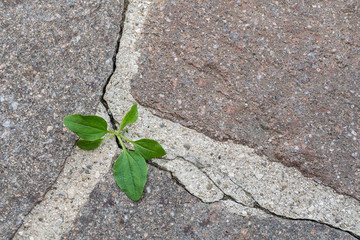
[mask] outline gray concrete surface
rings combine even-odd
[[[74,112],[87,114],[94,113],[102,93],[102,88],[113,69],[113,57],[118,36],[123,2],[115,0],[105,1],[92,0],[80,1],[17,1],[0,1],[0,107],[1,111],[0,120],[0,187],[1,191],[0,206],[0,239],[7,239],[13,235],[33,206],[43,199],[45,194],[54,183],[63,167],[64,162],[75,142],[75,136],[65,129],[62,123],[63,117]]]
[[[247,33],[237,42],[251,46],[260,29],[251,30],[251,24],[262,26],[264,33],[275,38],[265,44],[283,44],[289,36],[284,33],[284,40],[278,41],[272,32],[283,31],[272,26],[282,25],[278,18],[290,17],[287,12],[291,12],[302,20],[317,21],[309,7],[316,9],[321,2],[275,2],[270,6],[268,2],[234,1],[217,2],[201,1],[185,4],[175,1],[164,1],[132,0],[126,9],[124,26],[116,59],[116,68],[107,86],[104,99],[114,121],[118,123],[133,103],[139,102],[139,121],[130,128],[127,137],[135,139],[147,137],[158,140],[167,151],[166,157],[149,161],[149,174],[143,197],[139,202],[132,202],[117,187],[112,176],[111,167],[120,150],[114,141],[109,140],[96,151],[86,152],[74,146],[51,190],[42,196],[41,200],[25,218],[13,239],[247,239],[360,239],[360,203],[353,193],[350,179],[347,188],[321,180],[321,176],[307,175],[303,168],[288,163],[294,160],[285,154],[282,163],[274,162],[271,154],[261,150],[254,140],[254,136],[268,136],[262,131],[250,132],[241,140],[225,137],[228,117],[238,113],[236,96],[244,98],[250,95],[230,95],[231,91],[237,89],[220,84],[225,78],[230,85],[238,82],[229,75],[222,75],[226,68],[238,71],[233,65],[242,63],[248,68],[249,78],[254,70],[251,57],[247,56],[248,47],[239,46],[245,54],[238,56],[235,50],[224,53],[224,43],[227,31],[219,31],[224,27]],[[208,84],[230,96],[229,108],[213,122],[211,118],[207,119],[209,112],[217,114],[206,101],[212,98],[213,102],[225,100],[216,95],[208,94]],[[344,10],[342,3],[336,1],[332,7],[336,13],[340,9],[348,19],[344,22],[356,30],[352,14],[358,10],[356,3],[348,2]],[[100,101],[84,102],[88,108],[80,108],[82,112],[96,110],[98,114],[106,117],[106,111]],[[222,55],[217,65],[203,63],[203,56]],[[276,75],[266,75],[276,64],[263,64],[262,71],[268,80]],[[247,100],[250,105],[259,95],[255,90],[261,83],[253,83],[254,97]],[[284,82],[279,81],[278,95],[288,94],[287,88],[283,91]],[[246,114],[259,114],[259,123],[263,115],[252,106]],[[301,38],[296,46],[305,51],[308,46],[300,44],[308,38]],[[6,6],[22,6],[22,1],[6,2]],[[198,86],[192,85],[191,76],[199,76]],[[18,226],[10,217],[7,224],[15,230]],[[181,63],[186,60],[193,64],[192,71]],[[275,147],[282,146],[282,142],[270,137]],[[202,117],[208,120],[208,126],[198,125]],[[177,77],[177,71],[186,76],[188,83]],[[284,132],[284,138],[292,138],[295,132]],[[187,108],[191,94],[195,94],[191,102],[193,110]],[[179,105],[173,105],[168,96],[169,92]],[[88,90],[89,99],[98,92]],[[350,73],[356,77],[356,65]],[[240,22],[237,29],[234,22],[237,18]],[[358,112],[344,109],[350,115]],[[257,45],[253,47],[254,53],[261,45]],[[330,59],[329,64],[340,64]],[[194,114],[196,106],[200,115]],[[183,44],[175,47],[178,40]],[[206,108],[197,104],[202,101]],[[208,21],[208,25],[203,25],[203,20]],[[213,41],[217,47],[207,43]],[[205,129],[212,126],[212,132]],[[158,83],[162,88],[153,87]],[[117,26],[123,25],[119,19]],[[323,24],[323,28],[327,31],[327,25]],[[345,84],[344,89],[352,89]],[[336,154],[344,154],[340,149]],[[321,14],[328,16],[325,10]],[[200,46],[212,46],[205,49]],[[199,48],[202,55],[197,55]],[[204,34],[209,37],[201,39]],[[69,148],[75,143],[73,139]],[[189,51],[186,55],[181,51]],[[98,60],[94,55],[94,63]],[[306,57],[300,56],[305,62]],[[229,64],[229,58],[234,60]],[[341,165],[337,170],[342,171]],[[242,57],[247,59],[244,63]]]

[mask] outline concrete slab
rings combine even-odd
[[[13,235],[33,206],[42,200],[62,169],[64,162],[75,142],[75,136],[63,128],[62,119],[67,115],[75,112],[88,114],[94,113],[102,93],[102,87],[113,69],[113,57],[118,36],[123,1],[113,0],[100,1],[96,0],[54,1],[20,1],[6,0],[0,2],[0,41],[1,45],[0,56],[0,100],[1,104],[0,127],[0,187],[1,191],[0,208],[0,239],[8,239]]]
[[[360,199],[360,108],[360,65],[359,61],[360,41],[360,27],[359,2],[355,0],[345,1],[338,0],[325,3],[317,0],[305,1],[222,1],[218,0],[186,1],[158,1],[153,5],[138,44],[139,54],[138,74],[132,78],[132,94],[138,103],[155,110],[155,114],[196,130],[216,140],[231,140],[254,148],[258,154],[267,156],[269,160],[279,162],[289,167],[296,167],[304,175],[333,188],[338,192]]]

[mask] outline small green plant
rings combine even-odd
[[[153,158],[159,158],[165,155],[166,153],[160,144],[154,140],[148,139],[142,139],[134,141],[128,139],[123,135],[128,129],[124,129],[127,125],[135,123],[138,117],[137,105],[135,103],[126,114],[121,123],[120,128],[116,131],[109,131],[107,128],[107,122],[101,117],[93,115],[89,115],[85,116],[80,114],[75,114],[67,116],[63,120],[64,125],[73,132],[77,134],[81,139],[77,141],[77,145],[82,149],[87,150],[93,150],[100,146],[101,142],[114,136],[118,139],[122,147],[123,151],[121,155],[117,159],[113,166],[114,177],[117,184],[120,188],[131,199],[135,201],[139,200],[143,192],[147,176],[147,169],[146,160],[149,160]],[[130,143],[134,146],[134,151],[131,151],[125,148],[123,141],[126,141]],[[104,137],[107,134],[111,135]]]

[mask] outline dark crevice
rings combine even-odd
[[[349,234],[358,239],[360,239],[360,236],[347,230],[342,229],[329,224],[317,221],[312,219],[300,218],[294,218],[288,217],[274,213],[267,209],[263,207],[258,203],[255,200],[255,203],[254,208],[255,208],[259,209],[268,214],[282,219],[296,221],[306,221],[313,222],[319,224],[326,225],[326,226],[340,231],[345,232]]]
[[[114,130],[117,130],[117,126],[119,123],[115,120],[107,102],[105,99],[106,90],[109,83],[112,77],[115,72],[117,67],[116,63],[117,59],[117,55],[119,51],[121,39],[122,39],[123,32],[126,19],[126,15],[129,3],[129,0],[124,0],[123,5],[122,17],[121,17],[119,33],[115,48],[115,50],[112,58],[113,62],[113,68],[103,87],[103,93],[100,100],[103,105],[105,108],[110,119],[110,122]],[[122,148],[117,138],[115,138],[116,142],[120,149]]]

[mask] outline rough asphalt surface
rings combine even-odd
[[[216,141],[230,140],[250,146],[273,161],[298,168],[303,174],[344,194],[359,200],[360,168],[360,124],[359,120],[360,92],[359,60],[360,42],[360,7],[358,1],[273,1],[234,0],[168,1],[157,0],[149,2],[151,6],[137,48],[140,53],[138,75],[131,80],[133,97],[142,105],[154,110],[155,114],[206,134]],[[0,239],[11,239],[23,222],[24,217],[41,201],[57,179],[70,153],[80,151],[74,147],[76,137],[63,127],[62,120],[67,114],[77,113],[92,114],[100,102],[104,85],[114,69],[113,58],[117,43],[124,7],[123,0],[70,0],[50,1],[2,0],[0,4],[0,104],[1,111],[0,128]],[[184,189],[169,173],[149,165],[149,174],[143,197],[139,202],[132,202],[117,188],[111,170],[98,182],[78,214],[69,232],[62,233],[58,239],[357,239],[347,232],[315,221],[290,219],[263,212],[254,217],[224,208],[223,202],[232,200],[226,197],[215,203],[204,203]],[[143,0],[133,0],[129,3],[139,4],[138,10],[143,9]],[[13,239],[35,239],[24,237],[19,231]],[[137,14],[129,10],[125,14],[129,19]]]
[[[333,1],[326,3],[322,1],[222,1],[218,0],[188,1],[175,0],[159,4],[153,8],[148,18],[142,40],[138,47],[141,53],[138,77],[132,83],[132,92],[137,101],[143,105],[155,109],[157,114],[204,133],[217,140],[232,140],[256,148],[258,153],[267,155],[270,160],[280,162],[287,166],[298,168],[304,175],[332,187],[339,192],[360,199],[360,64],[359,60],[360,42],[360,9],[358,1]]]
[[[0,208],[0,239],[9,238],[21,224],[24,217],[37,202],[41,201],[45,193],[53,184],[62,168],[65,160],[74,144],[75,136],[64,129],[62,122],[63,117],[74,112],[90,114],[94,111],[102,94],[102,88],[113,69],[113,57],[119,31],[119,22],[121,18],[122,4],[115,0],[105,1],[90,0],[82,1],[50,1],[46,4],[42,1],[0,0],[0,41],[1,45],[0,58],[0,100],[1,104],[0,127],[0,187],[1,191]]]

